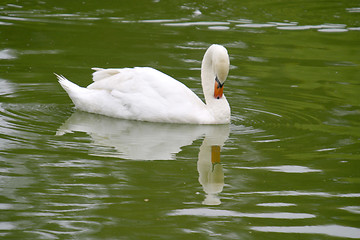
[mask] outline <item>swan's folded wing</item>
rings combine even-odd
[[[92,75],[93,75],[93,80],[94,82],[97,81],[110,77],[119,73],[120,71],[120,69],[107,69],[97,68],[93,68],[91,69],[95,71]]]

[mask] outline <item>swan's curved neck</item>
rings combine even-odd
[[[214,99],[214,91],[215,81],[218,81],[219,84],[222,85],[226,79],[229,69],[229,57],[226,49],[222,46],[214,44],[208,48],[204,55],[201,68],[201,72],[202,86],[205,98],[206,103],[209,104],[214,100],[222,100],[220,99]]]
[[[228,103],[224,95],[219,99],[214,98],[214,90],[216,78],[223,84],[226,79],[229,69],[229,57],[226,49],[219,45],[212,45],[207,50],[202,61],[201,72],[202,86],[206,104],[208,109],[213,113],[214,117],[219,118],[230,118],[230,108]],[[229,119],[217,119],[220,121],[229,121]]]
[[[216,75],[213,69],[213,62],[212,55],[213,57],[213,52],[210,47],[206,52],[203,58],[201,68],[201,82],[206,104],[210,103],[213,97],[214,86],[211,85],[211,82],[215,81]]]

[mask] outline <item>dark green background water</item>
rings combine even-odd
[[[341,239],[360,238],[360,1],[149,1],[4,1],[0,2],[0,238],[5,239]],[[59,85],[53,73],[62,74],[83,87],[91,82],[91,67],[123,67],[148,66],[156,68],[184,83],[201,96],[200,63],[205,50],[212,42],[226,46],[231,57],[231,71],[224,90],[232,109],[232,121],[230,127],[194,126],[134,122],[108,118],[76,111],[67,95]],[[211,164],[210,149],[213,144],[221,146],[221,163]]]

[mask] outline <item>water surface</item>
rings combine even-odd
[[[356,1],[212,1],[118,1],[114,2],[82,1],[4,1],[0,5],[0,236],[4,239],[302,239],[360,239],[360,176],[359,172],[360,148],[360,49],[360,4]],[[146,66],[157,68],[184,83],[202,97],[200,81],[200,63],[206,49],[212,42],[227,46],[231,59],[231,71],[224,90],[232,109],[232,120],[230,126],[195,126],[125,121],[76,111],[67,95],[58,84],[53,73],[61,74],[84,87],[91,82],[91,67],[123,67]]]

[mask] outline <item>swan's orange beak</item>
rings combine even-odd
[[[222,85],[219,81],[215,81],[214,97],[217,99],[220,99],[223,95],[223,83]]]

